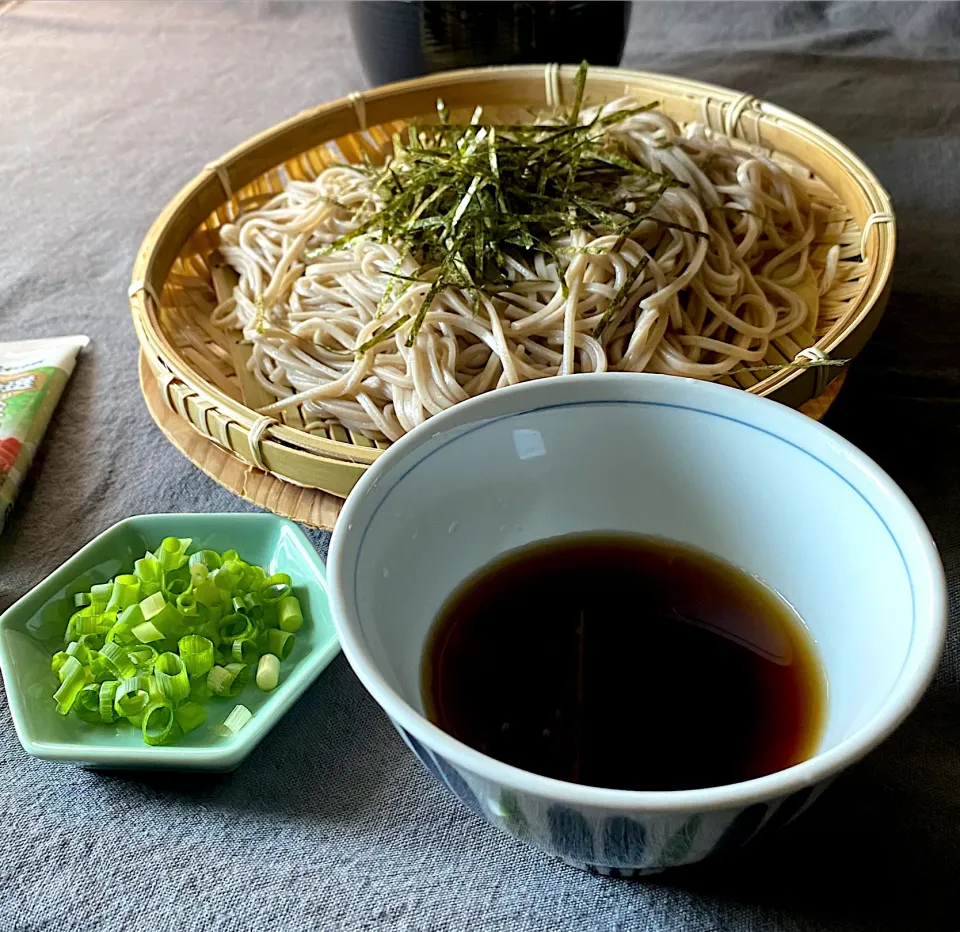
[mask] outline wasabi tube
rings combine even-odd
[[[68,379],[73,370],[77,353],[90,342],[87,336],[69,336],[56,338],[0,343],[0,532],[3,526]]]

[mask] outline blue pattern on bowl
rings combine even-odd
[[[439,756],[433,754],[411,735],[400,727],[396,726],[401,735],[415,755],[431,774],[458,799],[474,812],[486,817],[484,810],[466,782],[452,765]]]
[[[766,817],[769,809],[768,805],[763,803],[756,803],[740,811],[729,824],[713,848],[712,854],[735,850],[747,842],[756,832]]]
[[[642,863],[647,846],[647,835],[645,826],[633,818],[616,816],[607,820],[603,829],[603,843],[602,848],[605,862],[612,864],[629,864],[638,865]]]
[[[593,834],[589,822],[577,811],[567,806],[553,805],[547,809],[551,847],[553,852],[569,862],[582,863],[591,862],[594,858]]]
[[[826,784],[805,788],[781,799],[765,803],[755,803],[741,809],[689,814],[654,813],[646,815],[614,813],[573,807],[557,803],[545,804],[542,800],[498,786],[488,786],[480,777],[461,771],[441,755],[434,753],[394,722],[400,735],[428,771],[468,808],[510,835],[534,843],[573,867],[610,877],[627,877],[650,874],[740,848],[761,833],[776,829],[793,820],[813,801]]]
[[[771,815],[764,828],[768,830],[783,827],[795,819],[807,806],[812,800],[813,787],[808,787],[795,792],[780,803],[775,812]]]

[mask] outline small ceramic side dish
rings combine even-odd
[[[329,574],[333,613],[345,654],[360,678],[425,766],[466,805],[504,830],[580,868],[618,875],[661,870],[729,850],[792,819],[809,804],[832,778],[889,735],[917,703],[936,667],[947,623],[944,575],[933,541],[912,504],[874,462],[830,430],[777,403],[721,386],[673,377],[624,373],[538,380],[483,395],[441,413],[385,451],[358,484],[341,514],[330,551]],[[818,645],[828,681],[827,724],[815,755],[787,769],[739,784],[680,791],[626,791],[565,783],[506,765],[456,740],[426,719],[420,691],[420,658],[432,622],[445,599],[466,578],[504,552],[544,539],[585,531],[625,531],[666,538],[708,550],[749,571],[781,593],[797,610]],[[636,707],[611,711],[625,716],[627,741],[644,742],[644,715],[672,698],[644,691],[644,669],[659,658],[636,656]]]
[[[165,514],[130,517],[104,531],[0,616],[0,664],[15,727],[24,749],[35,757],[96,768],[123,769],[166,769],[228,771],[239,765],[337,654],[339,647],[329,612],[324,565],[310,542],[294,523],[269,514]],[[292,653],[283,664],[280,684],[268,693],[251,684],[233,701],[207,700],[208,722],[170,746],[146,746],[137,728],[90,724],[58,714],[51,696],[57,682],[50,671],[51,654],[62,649],[64,628],[74,609],[72,596],[131,569],[134,561],[166,537],[191,537],[191,549],[236,550],[244,560],[264,567],[270,573],[285,572],[290,575],[305,618]],[[240,701],[254,714],[244,728],[229,737],[216,736],[211,728]]]

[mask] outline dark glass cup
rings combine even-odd
[[[348,5],[352,29],[364,71],[371,84],[388,83],[438,71],[495,64],[576,63],[586,60],[593,65],[619,65],[623,53],[631,11],[631,3],[600,0],[589,2],[552,2],[545,0],[526,2],[446,2],[442,0],[356,0]]]

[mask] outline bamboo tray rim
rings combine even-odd
[[[253,505],[320,530],[332,531],[344,500],[323,490],[295,486],[275,474],[259,471],[219,445],[199,434],[189,423],[163,404],[159,387],[145,353],[138,353],[138,377],[142,396],[151,419],[170,443],[185,459],[224,489]],[[259,472],[255,485],[243,480]],[[225,474],[232,471],[239,481],[229,482]],[[288,496],[294,496],[290,502]]]

